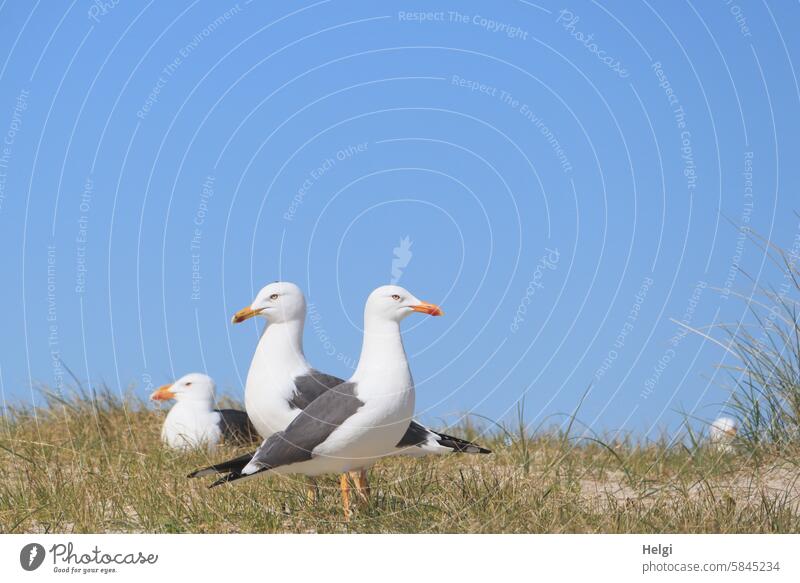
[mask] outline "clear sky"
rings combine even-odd
[[[254,323],[233,327],[229,318],[271,280],[292,280],[306,289],[313,314],[306,327],[306,353],[317,368],[346,377],[358,357],[363,303],[372,288],[393,281],[445,309],[445,318],[412,317],[403,324],[423,421],[454,420],[465,411],[507,420],[524,395],[527,420],[536,425],[573,409],[591,384],[580,417],[598,431],[627,430],[650,436],[678,427],[679,410],[714,419],[726,398],[719,364],[735,364],[718,345],[683,330],[674,319],[698,328],[743,320],[754,281],[778,286],[781,276],[736,229],[744,224],[790,249],[798,237],[800,96],[796,74],[800,9],[796,3],[730,2],[401,2],[30,2],[9,0],[0,4],[0,241],[2,256],[0,375],[5,402],[31,402],[37,386],[69,386],[62,360],[84,384],[145,392],[189,371],[207,371],[224,391],[239,398],[259,329]]]

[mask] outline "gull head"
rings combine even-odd
[[[150,395],[150,399],[156,401],[161,401],[174,399],[178,401],[187,401],[191,400],[202,401],[212,401],[215,393],[215,384],[212,378],[202,373],[190,373],[177,380],[173,383],[164,385],[160,387]]]
[[[437,305],[422,301],[404,288],[394,285],[386,285],[375,289],[368,297],[365,308],[365,318],[394,321],[398,322],[414,312],[427,314],[433,316],[440,316],[444,313]]]
[[[262,316],[272,323],[288,322],[297,320],[304,321],[306,312],[306,304],[303,292],[296,284],[288,282],[274,282],[262,288],[249,306],[237,312],[232,319],[232,323],[239,323],[257,316]]]

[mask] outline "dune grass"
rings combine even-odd
[[[153,410],[132,396],[121,398],[103,390],[94,396],[78,393],[68,398],[51,396],[42,408],[10,408],[0,427],[0,532],[152,532],[156,533],[215,532],[429,532],[478,533],[643,532],[800,532],[800,451],[783,444],[781,448],[760,447],[758,457],[740,447],[729,453],[704,445],[689,449],[685,444],[615,442],[580,439],[555,431],[528,435],[524,427],[496,429],[491,436],[479,436],[471,425],[455,429],[494,449],[494,454],[414,459],[388,459],[371,470],[372,501],[358,506],[350,523],[343,521],[335,476],[320,481],[321,496],[315,503],[307,501],[305,481],[296,477],[272,477],[208,490],[209,479],[185,479],[190,470],[244,450],[224,447],[213,454],[201,451],[178,454],[159,445],[159,432],[164,413]]]
[[[797,300],[800,295],[800,235],[791,249],[783,249],[749,231],[750,240],[761,249],[771,264],[779,270],[781,276],[774,285],[766,286],[753,281],[753,293],[749,298],[739,297],[746,300],[754,325],[719,326],[717,331],[721,333],[735,359],[735,365],[728,367],[731,393],[726,408],[740,423],[739,443],[757,456],[763,444],[792,448],[800,439],[800,304]]]

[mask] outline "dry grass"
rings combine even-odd
[[[79,394],[67,400],[51,398],[42,409],[11,409],[0,427],[0,459],[5,470],[0,481],[0,532],[609,532],[800,532],[800,450],[784,446],[773,451],[762,445],[757,456],[744,447],[728,454],[703,446],[690,449],[682,445],[615,443],[574,440],[553,432],[528,437],[523,430],[479,439],[494,449],[494,455],[387,460],[372,470],[373,500],[358,508],[350,524],[342,520],[335,478],[321,481],[321,498],[314,504],[305,499],[305,484],[300,478],[274,477],[207,490],[207,480],[189,480],[184,477],[190,470],[240,451],[226,448],[210,456],[203,450],[179,455],[159,445],[159,430],[163,414],[130,397],[119,399],[106,392],[94,397]]]

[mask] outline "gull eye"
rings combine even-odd
[[[276,293],[269,295],[269,299],[275,301],[273,300],[277,300],[279,296],[277,293]]]
[[[396,294],[393,294],[391,297],[392,299],[396,301],[400,301],[401,298],[400,295]]]
[[[186,381],[185,386],[191,386],[192,384],[192,382],[187,382]]]

